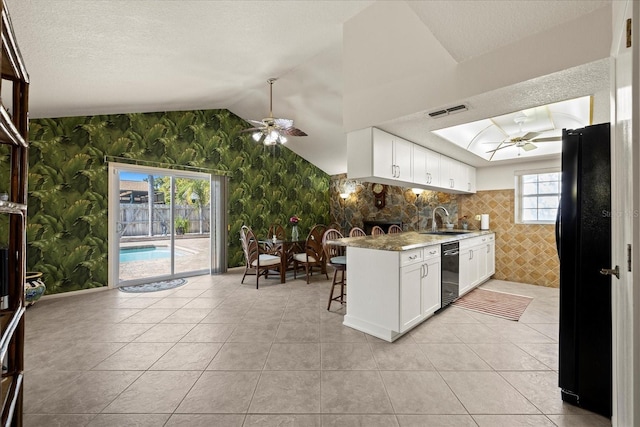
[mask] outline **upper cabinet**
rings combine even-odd
[[[412,180],[412,168],[411,157],[412,143],[403,139],[387,133],[372,127],[373,157],[373,174],[382,178],[397,180],[408,181]]]
[[[367,128],[352,132],[347,135],[348,171],[348,179],[359,179],[391,185],[404,186],[411,186],[457,193],[475,193],[475,168],[383,131],[376,128]]]

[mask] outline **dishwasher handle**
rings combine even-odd
[[[452,250],[450,251],[445,251],[443,254],[443,256],[454,256],[459,255],[459,250]]]

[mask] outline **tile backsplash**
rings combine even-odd
[[[494,190],[490,191],[480,191],[472,195],[457,195],[459,215],[469,217],[469,229],[480,229],[480,221],[474,219],[476,215],[489,214],[490,220],[490,229],[496,233],[496,272],[493,278],[550,287],[559,287],[559,263],[555,243],[555,225],[538,225],[516,224],[514,220],[514,190]]]

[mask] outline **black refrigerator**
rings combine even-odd
[[[606,123],[573,130],[563,130],[562,145],[562,178],[560,207],[556,224],[556,238],[560,260],[559,383],[563,400],[610,418],[612,409],[612,336],[611,277],[600,274],[600,268],[611,268],[611,178],[610,125]]]

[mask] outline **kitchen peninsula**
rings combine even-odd
[[[490,231],[441,230],[437,232],[407,232],[374,237],[370,236],[340,239],[341,244],[347,246],[347,281],[348,285],[347,312],[344,318],[344,325],[391,342],[431,316],[442,307],[442,287],[455,282],[457,295],[463,295],[488,279],[495,271],[495,234]],[[458,243],[458,251],[446,251],[456,256],[453,267],[441,268],[451,263],[442,252],[443,244]]]

